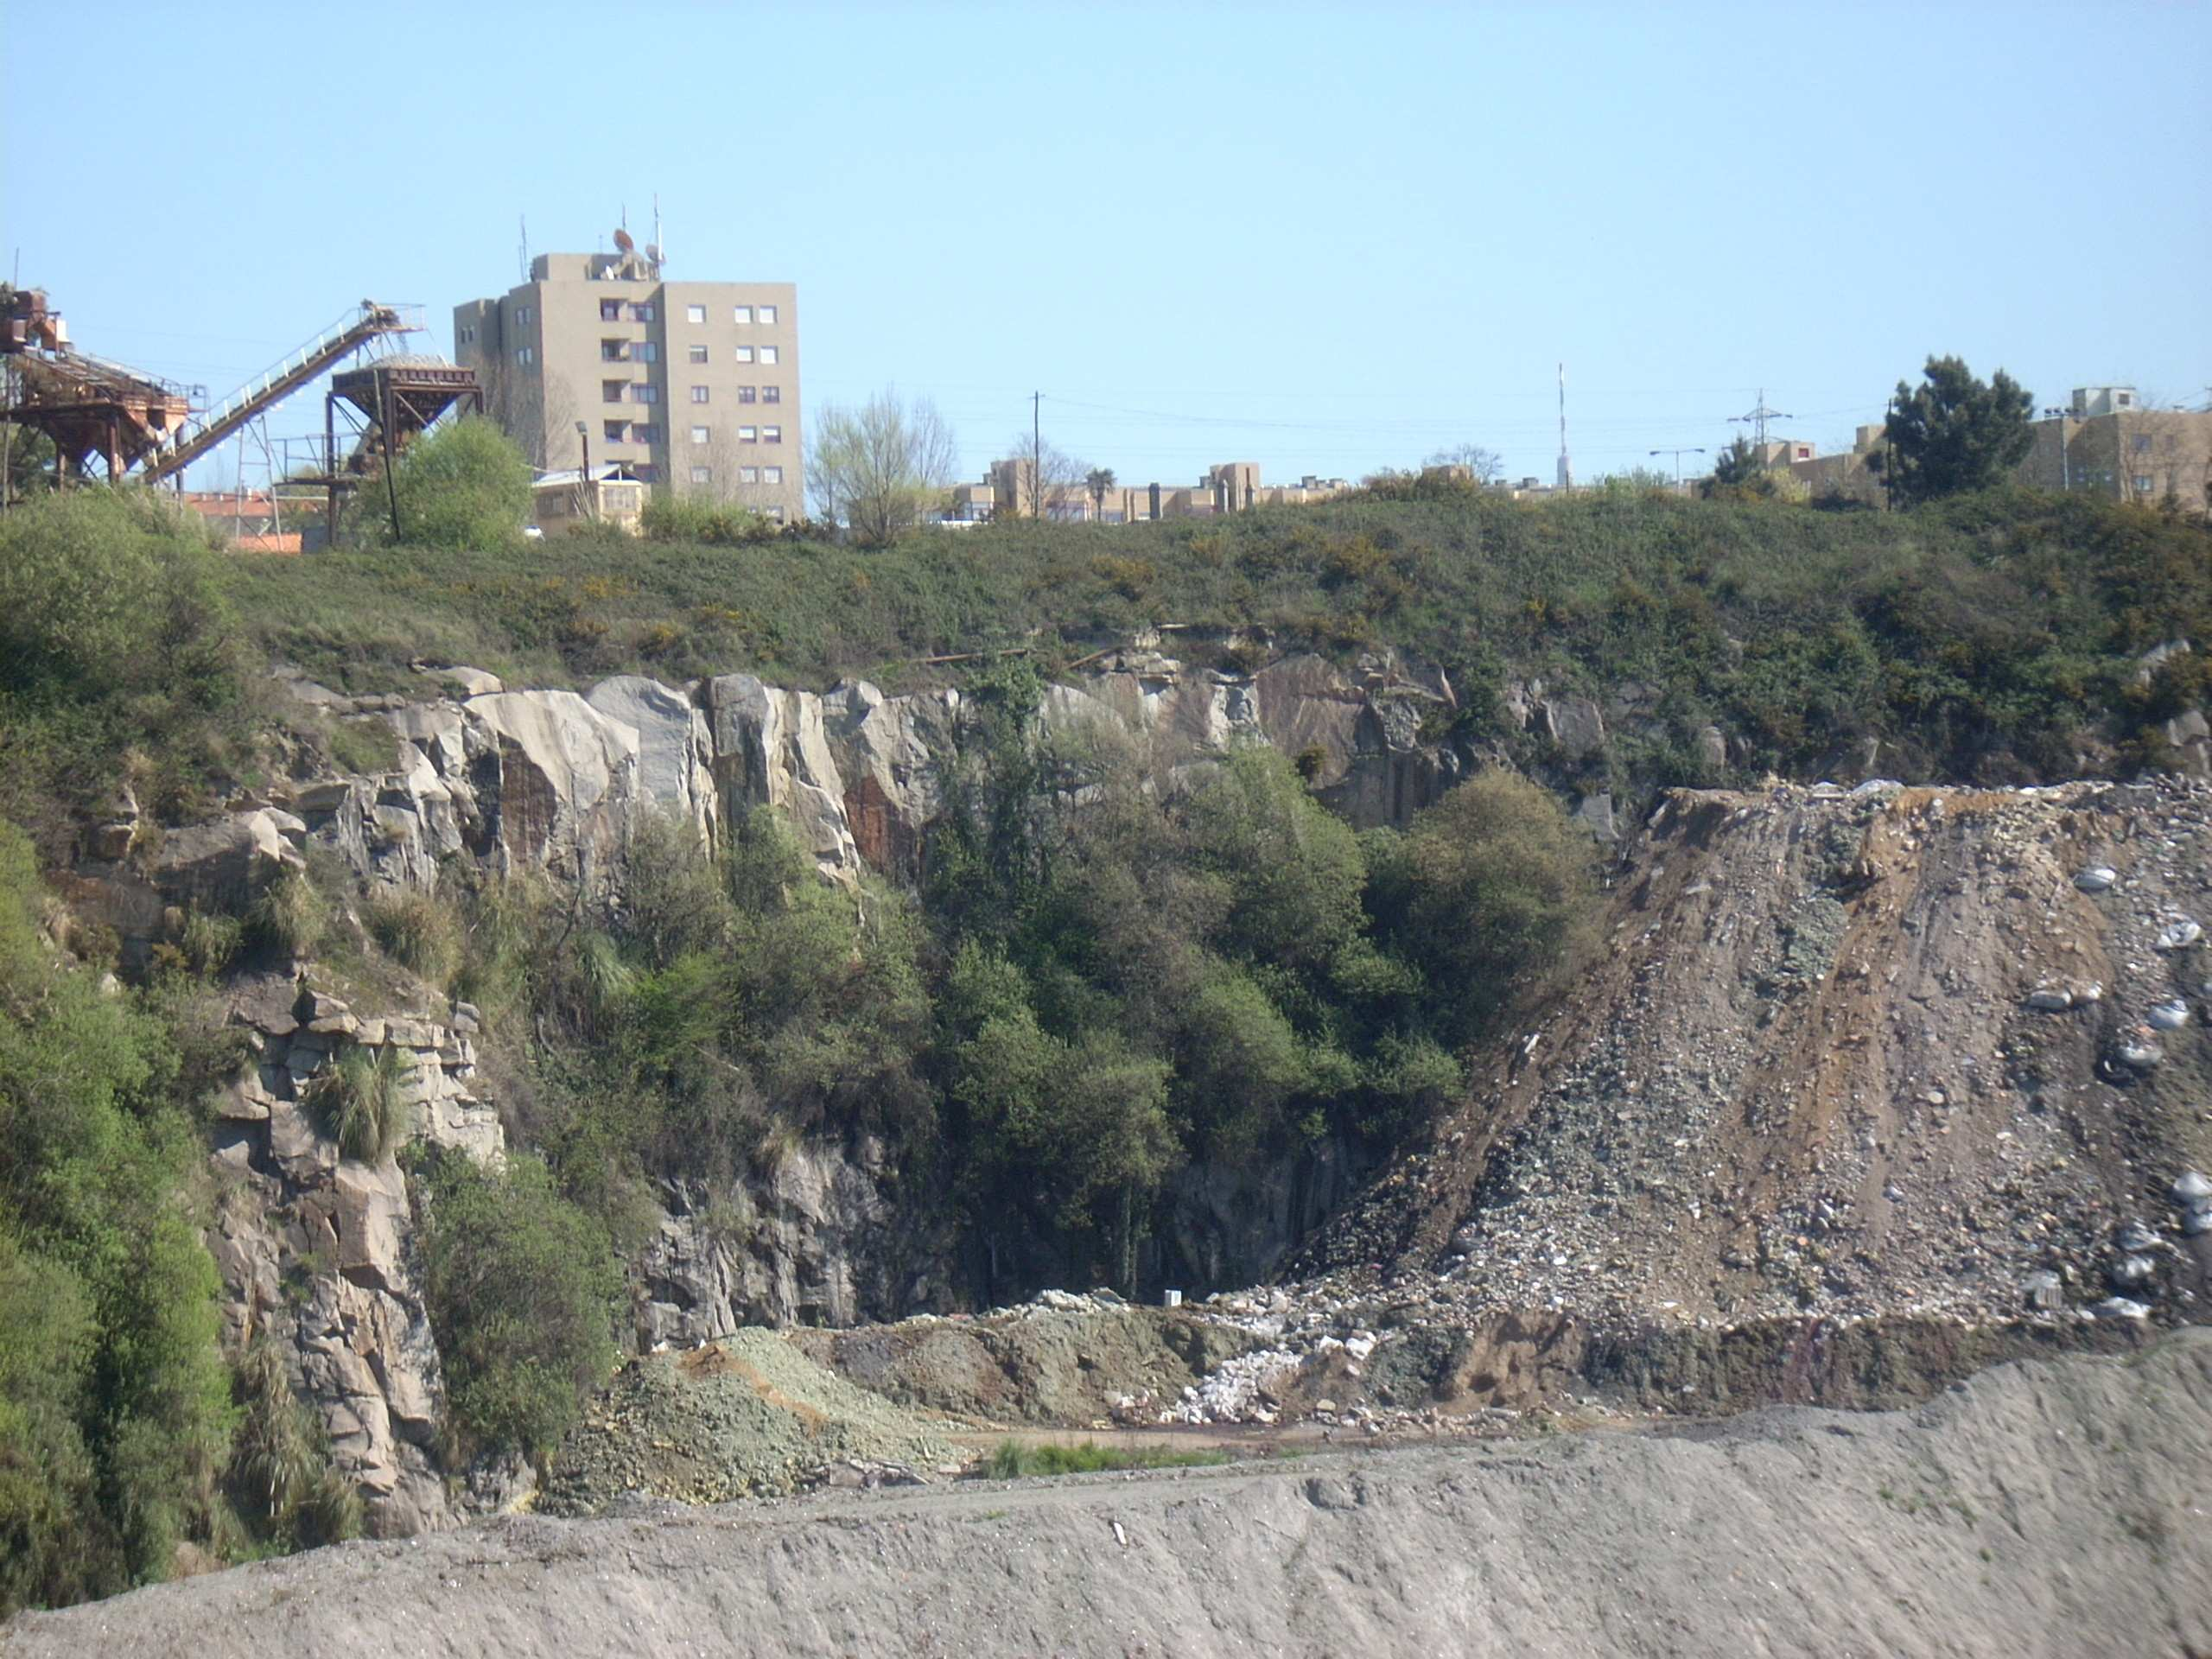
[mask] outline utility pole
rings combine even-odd
[[[1766,406],[1764,388],[1760,388],[1758,406],[1745,414],[1730,418],[1732,423],[1749,423],[1754,428],[1756,442],[1759,448],[1762,465],[1765,465],[1765,448],[1768,440],[1767,424],[1770,420],[1795,419],[1793,415]]]
[[[1676,476],[1675,481],[1678,493],[1681,490],[1682,481],[1681,458],[1685,454],[1694,453],[1701,454],[1707,453],[1703,447],[1688,447],[1671,449],[1656,448],[1648,451],[1649,455],[1671,454],[1675,460]]]

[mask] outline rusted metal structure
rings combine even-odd
[[[50,309],[43,289],[9,291],[0,321],[0,350],[9,370],[5,419],[44,432],[55,446],[64,474],[80,476],[88,460],[102,457],[111,476],[119,477],[176,435],[190,416],[188,389],[73,350],[61,315]]]
[[[384,473],[397,531],[391,474],[398,454],[425,429],[457,406],[481,414],[485,399],[474,370],[435,356],[404,354],[387,357],[334,376],[326,397],[323,473],[315,480],[295,474],[293,483],[320,482],[327,489],[326,523],[335,533],[342,492],[358,486],[377,470]],[[339,458],[338,413],[342,407],[358,415],[351,454],[343,462]]]
[[[257,416],[347,358],[380,340],[421,328],[400,307],[365,301],[213,408],[195,413],[187,389],[82,353],[70,346],[60,315],[51,309],[43,289],[9,290],[0,310],[0,349],[10,372],[7,399],[0,417],[45,433],[54,442],[65,476],[82,477],[91,459],[100,458],[111,481],[135,469],[149,483],[175,476]]]

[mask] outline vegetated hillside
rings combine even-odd
[[[725,548],[568,537],[496,555],[391,550],[236,563],[225,585],[257,643],[327,683],[353,690],[391,690],[413,659],[471,662],[524,683],[556,683],[633,669],[665,679],[739,669],[798,685],[860,673],[893,688],[959,671],[925,658],[996,647],[1032,646],[1040,671],[1150,626],[1182,624],[1229,652],[1267,651],[1242,634],[1346,656],[1384,647],[1446,670],[1461,701],[1452,734],[1479,743],[1507,734],[1501,698],[1528,680],[1626,709],[1636,729],[1570,780],[1646,788],[1857,766],[1877,740],[1878,770],[1911,780],[2017,781],[2129,769],[2162,758],[2161,721],[2204,700],[2204,658],[2173,664],[2139,685],[2137,657],[2166,640],[2212,635],[2212,533],[2202,524],[2090,499],[2000,493],[1898,514],[1827,512],[1774,502],[1702,501],[1621,487],[1526,505],[1433,481],[1306,507],[1124,528],[1018,523],[914,537],[883,552],[784,539]],[[1700,741],[1710,724],[1728,741],[1724,757]]]
[[[289,563],[224,559],[154,499],[86,492],[0,519],[0,813],[30,830],[39,857],[13,853],[7,995],[25,1040],[1,1052],[0,1298],[49,1312],[0,1357],[0,1526],[16,1541],[0,1599],[33,1600],[94,1592],[168,1568],[181,1537],[227,1555],[333,1535],[447,1514],[464,1471],[490,1503],[565,1428],[614,1350],[680,1301],[734,1309],[750,1266],[832,1258],[850,1237],[930,1217],[888,1295],[907,1307],[1034,1288],[1049,1276],[1131,1282],[1155,1198],[1178,1173],[1275,1168],[1337,1141],[1383,1147],[1460,1094],[1465,1064],[1571,949],[1587,907],[1591,847],[1545,793],[1497,768],[1402,827],[1355,835],[1315,802],[1294,755],[1253,750],[1160,787],[1138,753],[1043,721],[1046,678],[1125,628],[1174,623],[1246,668],[1300,643],[1348,656],[1379,646],[1441,664],[1455,693],[1427,700],[1430,740],[1587,787],[1826,760],[1885,734],[1915,766],[2012,773],[2114,740],[2144,759],[2202,696],[2202,653],[2177,651],[2145,674],[2142,648],[2204,630],[2206,532],[2150,514],[2018,499],[1878,520],[1620,493],[1533,508],[1457,495],[1113,533],[1024,525],[867,553],[779,542],[724,549],[583,540],[479,556],[390,550]],[[278,689],[270,655],[358,690],[423,690],[418,660],[579,680],[607,665],[957,676],[963,691],[925,766],[938,792],[918,890],[827,887],[746,779],[790,703],[755,681],[735,686],[706,770],[730,792],[717,846],[610,812],[587,880],[574,737],[635,756],[642,739],[569,694],[493,693],[433,709]],[[1628,713],[1610,743],[1574,748],[1501,713],[1535,681]],[[690,745],[702,708],[680,686],[618,687],[631,715]],[[778,1309],[849,1307],[849,1287],[778,1283]],[[1029,659],[924,663],[1018,639]],[[188,1293],[149,1308],[125,1291],[168,1282]],[[398,856],[409,818],[443,830]],[[40,864],[80,908],[41,894]]]
[[[1683,1435],[1592,1434],[1154,1474],[830,1495],[798,1502],[572,1522],[523,1516],[440,1539],[344,1547],[143,1591],[98,1607],[21,1617],[0,1640],[22,1659],[110,1650],[217,1659],[284,1648],[316,1655],[657,1652],[798,1656],[1459,1653],[1618,1656],[1755,1652],[1785,1659],[1992,1653],[2201,1653],[2212,1647],[2212,1541],[2199,1513],[2212,1472],[2212,1336],[2191,1332],[2132,1362],[2080,1359],[1998,1368],[1912,1414],[1777,1409]]]

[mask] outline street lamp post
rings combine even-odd
[[[584,516],[595,520],[595,494],[590,476],[588,423],[579,419],[575,424],[582,448],[582,464],[580,471],[579,499]]]
[[[1703,447],[1687,447],[1675,449],[1655,448],[1649,451],[1649,455],[1672,454],[1675,464],[1677,493],[1681,493],[1682,487],[1681,462],[1682,455],[1692,453],[1701,454],[1707,453]]]

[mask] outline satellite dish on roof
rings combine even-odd
[[[618,227],[613,233],[613,242],[619,251],[627,254],[634,251],[634,242],[626,229]]]
[[[662,264],[664,256],[658,243],[647,244],[645,251],[645,256],[649,263],[657,268]]]

